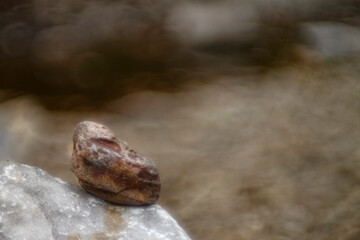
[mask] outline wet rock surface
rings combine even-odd
[[[145,207],[127,207],[111,204],[87,193],[79,187],[75,187],[49,175],[43,170],[29,166],[10,162],[0,162],[0,239],[7,239],[83,239],[162,239],[183,240],[190,239],[169,214],[158,205],[152,205]]]

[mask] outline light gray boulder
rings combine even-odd
[[[360,28],[355,26],[350,26],[350,25],[338,22],[309,22],[307,23],[303,23],[301,27],[301,33],[303,37],[312,51],[319,57],[323,59],[329,58],[340,57],[349,57],[353,56],[357,57],[360,52]]]
[[[0,239],[9,240],[25,239],[48,240],[54,239],[59,240],[111,239],[132,240],[166,240],[186,240],[190,239],[184,231],[170,215],[162,208],[156,204],[148,206],[134,207],[122,206],[111,204],[91,195],[78,187],[71,185],[49,175],[43,170],[29,166],[11,162],[0,162]]]

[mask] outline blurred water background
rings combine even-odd
[[[287,240],[307,239],[328,240],[360,240],[360,2],[353,0],[275,0],[271,1],[259,0],[177,0],[2,0],[0,4],[0,161],[9,159],[39,167],[68,182],[78,185],[70,169],[73,127],[81,120],[91,120],[103,123],[140,153],[153,159],[159,167],[163,186],[159,202],[177,219],[193,239],[254,240],[266,239]]]

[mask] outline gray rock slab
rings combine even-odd
[[[308,43],[311,49],[321,58],[343,57],[350,56],[358,56],[360,52],[360,28],[355,26],[351,26],[343,23],[335,22],[310,22],[302,24],[301,32],[304,38]]]
[[[81,188],[71,185],[49,175],[41,169],[21,164],[10,162],[0,162],[0,239],[9,240],[26,239],[47,240],[54,239],[58,240],[65,239],[69,240],[98,239],[146,240],[150,239],[159,240],[169,239],[174,240],[186,240],[190,239],[184,231],[170,215],[162,208],[156,204],[148,206],[134,207],[115,205],[102,200],[86,192]]]

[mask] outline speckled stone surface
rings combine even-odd
[[[41,169],[11,162],[0,162],[0,239],[28,239],[47,240],[51,239],[62,240],[95,239],[152,240],[186,240],[190,239],[184,231],[170,215],[157,204],[139,207],[132,207],[116,205],[106,202],[88,193],[80,188],[66,183],[57,178],[53,178]]]
[[[101,198],[111,202],[128,205],[145,205],[155,203],[159,197],[161,187],[159,173],[155,165],[151,159],[140,155],[130,148],[127,143],[116,138],[114,133],[106,126],[98,123],[87,121],[83,121],[76,125],[73,137],[73,141],[72,170],[77,177],[81,186],[91,193]]]

